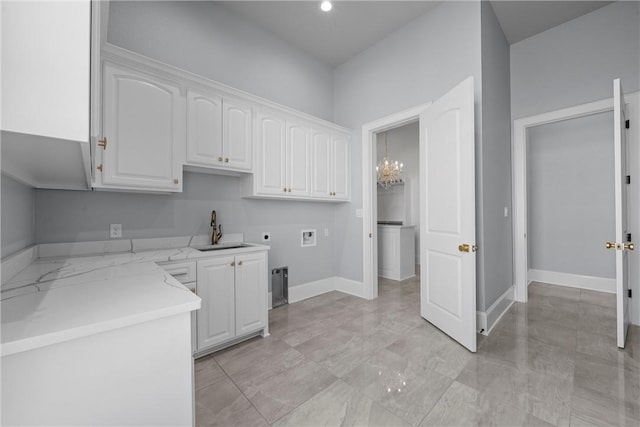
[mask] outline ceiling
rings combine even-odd
[[[411,1],[369,1],[339,0],[333,1],[333,10],[327,14],[319,10],[320,0],[305,0],[303,1],[222,1],[218,3],[302,49],[322,61],[332,66],[340,65],[417,17],[425,13],[441,2],[433,0]],[[612,1],[504,1],[492,0],[492,4],[497,17],[509,43],[514,43],[602,7]]]

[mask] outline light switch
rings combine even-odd
[[[505,206],[504,209],[504,218],[508,218],[509,214],[508,209],[509,208]]]

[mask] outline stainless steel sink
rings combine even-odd
[[[194,249],[201,251],[211,251],[229,249],[241,248],[248,247],[252,247],[253,245],[245,243],[222,243],[224,244],[210,245],[199,247],[194,247]]]

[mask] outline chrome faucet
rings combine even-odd
[[[211,226],[213,227],[212,238],[212,245],[217,245],[222,236],[222,225],[217,225],[217,219],[216,212],[217,211],[213,210],[211,216]]]

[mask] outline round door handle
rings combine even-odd
[[[616,247],[616,244],[611,242],[606,242],[605,244],[605,248],[607,249],[611,249]]]
[[[630,250],[633,251],[634,249],[634,244],[632,243],[625,243],[624,245],[624,249]]]

